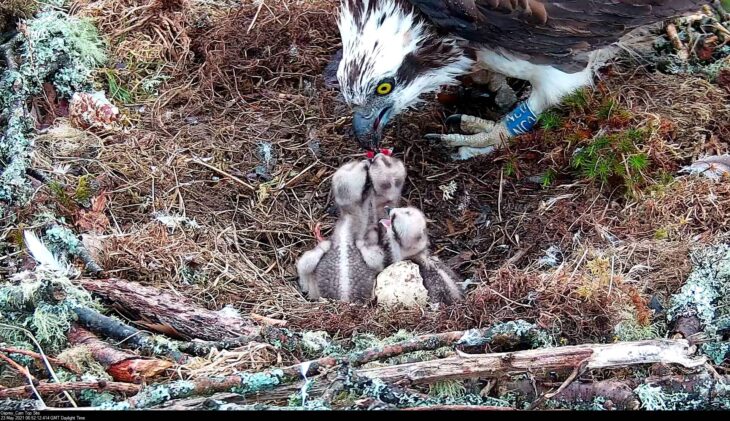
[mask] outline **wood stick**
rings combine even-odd
[[[189,300],[134,282],[130,282],[115,278],[106,279],[81,279],[81,285],[87,290],[108,300],[113,301],[148,318],[170,326],[182,335],[189,337],[215,341],[242,336],[258,334],[258,328],[242,317],[238,316],[224,316],[219,313],[201,307]]]
[[[677,56],[682,60],[687,60],[689,57],[689,53],[687,49],[682,42],[678,35],[677,29],[674,23],[669,23],[666,28],[666,32],[669,39],[673,46],[677,52]]]
[[[360,370],[359,374],[372,378],[377,378],[387,383],[408,384],[421,384],[452,379],[479,378],[495,378],[514,373],[549,371],[574,368],[587,359],[586,369],[613,368],[652,363],[677,364],[690,368],[704,365],[707,359],[703,356],[694,358],[695,349],[685,340],[650,340],[602,345],[584,345],[542,349],[505,353],[471,355],[467,354],[436,360],[379,368]]]
[[[4,352],[10,354],[14,354],[25,355],[41,361],[43,360],[43,357],[39,354],[35,352],[23,349],[14,348],[8,347],[0,347],[0,352]],[[48,361],[53,364],[57,366],[62,367],[76,374],[80,374],[78,367],[72,365],[64,362],[56,358],[51,357],[47,357]]]
[[[0,353],[0,359],[6,362],[12,369],[16,371],[20,374],[27,377],[31,383],[37,382],[37,379],[30,374],[29,370],[25,367],[19,364],[3,353]]]
[[[173,364],[167,361],[157,359],[141,357],[133,353],[115,348],[112,345],[100,340],[90,332],[74,324],[69,330],[67,335],[70,344],[75,345],[84,345],[90,352],[94,359],[100,363],[104,368],[115,380],[123,382],[138,382],[142,380],[155,377],[173,366]]]
[[[460,411],[512,411],[516,409],[509,407],[488,406],[470,405],[432,405],[430,406],[417,407],[405,408],[401,410],[408,411],[433,411],[437,410]]]
[[[188,357],[175,349],[162,346],[156,343],[152,335],[125,324],[111,317],[106,316],[92,309],[85,307],[78,307],[74,309],[78,319],[79,325],[87,329],[104,337],[116,340],[121,344],[153,354],[158,354],[168,356],[178,363],[183,364],[187,362]]]
[[[129,383],[100,381],[98,382],[79,382],[57,383],[51,383],[41,382],[34,388],[42,395],[51,395],[66,392],[89,390],[103,391],[113,393],[117,393],[130,395],[138,392],[141,386]],[[9,398],[28,398],[32,396],[33,392],[31,388],[26,385],[21,387],[9,388],[0,390],[0,399]]]

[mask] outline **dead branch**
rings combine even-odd
[[[677,52],[677,56],[682,60],[687,60],[689,57],[689,53],[687,49],[682,42],[678,35],[677,29],[674,23],[669,23],[666,28],[667,35],[673,46]]]
[[[3,360],[7,364],[14,370],[20,374],[27,377],[31,382],[36,383],[37,379],[31,375],[29,370],[25,367],[19,364],[3,353],[0,352],[0,360]]]
[[[5,347],[0,347],[0,352],[4,352],[10,354],[16,354],[28,356],[38,360],[43,361],[43,356],[35,352],[27,350],[15,348]],[[78,368],[52,357],[46,357],[48,361],[52,364],[69,370],[77,374],[80,374]]]
[[[430,406],[418,407],[404,408],[400,410],[409,411],[431,411],[438,410],[461,411],[513,411],[515,408],[507,407],[490,406],[468,405],[432,405]]]
[[[99,381],[97,382],[79,382],[57,383],[49,383],[41,382],[34,388],[42,395],[52,395],[67,392],[92,390],[129,395],[139,392],[140,386],[134,384],[119,382],[113,382]],[[28,398],[33,396],[33,390],[28,386],[19,387],[0,390],[0,399],[9,398]]]
[[[90,351],[94,359],[100,363],[104,368],[115,380],[125,382],[138,382],[142,380],[155,377],[162,373],[174,364],[163,360],[142,357],[132,353],[115,348],[111,345],[99,339],[94,335],[84,329],[74,325],[69,329],[68,336],[69,342],[73,345],[83,345]]]
[[[144,286],[135,282],[130,282],[114,278],[107,279],[86,279],[81,281],[84,288],[108,300],[118,303],[124,307],[137,313],[146,318],[168,325],[180,334],[189,338],[197,338],[214,341],[229,338],[234,338],[258,333],[258,329],[240,316],[225,316],[219,313],[198,306],[190,300],[167,293],[151,287]]]
[[[685,340],[651,340],[601,345],[584,345],[494,354],[463,355],[436,360],[379,368],[360,370],[362,375],[372,378],[378,378],[387,383],[408,384],[432,383],[440,380],[474,378],[495,378],[514,373],[535,372],[542,372],[558,370],[572,370],[588,358],[586,369],[613,368],[655,363],[678,364],[687,367],[696,367],[705,363],[705,357],[693,357],[695,349]]]
[[[259,373],[235,375],[213,378],[198,378],[190,380],[174,382],[162,385],[155,385],[144,388],[136,395],[126,400],[130,407],[139,409],[152,407],[161,404],[168,400],[181,399],[197,396],[208,396],[213,394],[234,391],[243,395],[273,388],[281,384],[292,382],[279,370],[270,370]]]
[[[634,378],[620,379],[611,379],[594,382],[576,381],[551,397],[550,401],[570,404],[592,402],[599,397],[603,399],[603,408],[614,410],[635,410],[640,408],[641,404],[639,397],[634,393],[634,389],[641,384],[648,384],[661,387],[665,393],[687,393],[695,395],[706,401],[708,406],[712,406],[713,400],[728,395],[723,384],[730,384],[730,376],[715,378],[707,372],[701,372],[696,374],[674,375],[661,377],[655,376],[642,380]],[[502,379],[498,386],[498,394],[503,395],[509,393],[516,394],[522,400],[529,402],[540,396],[548,393],[556,386],[547,382],[526,378],[516,379]]]
[[[78,323],[85,328],[104,337],[116,340],[121,344],[125,344],[153,355],[158,354],[170,357],[177,363],[186,363],[187,357],[177,350],[157,345],[152,335],[125,324],[113,318],[104,315],[96,311],[86,307],[78,307],[74,310],[78,318]]]
[[[445,347],[460,345],[475,347],[482,347],[488,344],[514,347],[520,344],[527,344],[531,342],[539,331],[535,327],[522,330],[512,329],[505,329],[505,324],[500,324],[493,327],[482,329],[476,329],[423,335],[394,344],[370,348],[363,351],[350,354],[344,357],[326,357],[296,365],[285,369],[292,373],[302,371],[302,367],[307,366],[306,375],[311,376],[318,375],[321,368],[331,368],[338,365],[347,364],[353,367],[358,367],[373,361],[382,360],[400,355],[418,351],[434,350]]]

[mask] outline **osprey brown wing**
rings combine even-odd
[[[491,48],[503,49],[537,64],[549,64],[567,72],[576,72],[585,68],[588,52],[612,44],[632,29],[700,9],[708,1],[696,0],[408,0],[431,20],[438,28],[471,41],[482,43]]]

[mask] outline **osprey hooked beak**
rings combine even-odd
[[[368,109],[361,107],[355,107],[353,110],[353,118],[352,123],[355,136],[361,147],[367,150],[377,150],[382,139],[383,131],[390,119],[393,109],[393,105],[386,105],[382,108]]]

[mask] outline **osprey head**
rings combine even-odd
[[[342,0],[338,25],[341,33],[343,53],[337,72],[339,85],[346,102],[353,110],[353,128],[357,139],[362,147],[372,150],[378,147],[384,128],[392,118],[408,108],[420,103],[422,94],[438,90],[441,86],[455,84],[456,77],[468,72],[474,61],[466,55],[456,39],[439,36],[431,26],[406,0]]]

